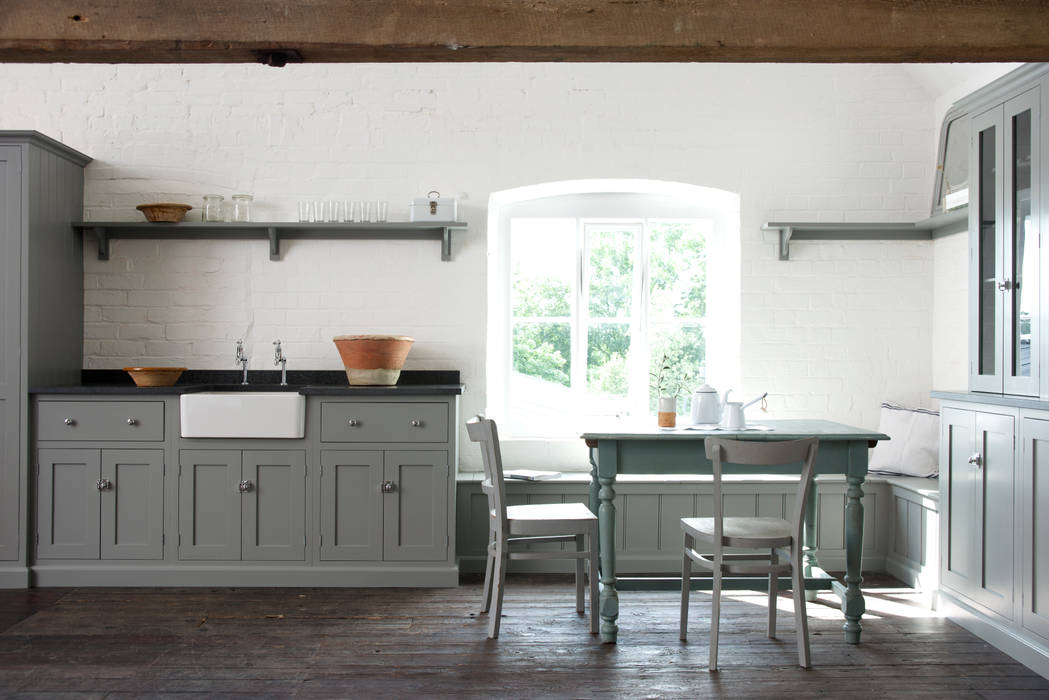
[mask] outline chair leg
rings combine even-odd
[[[481,613],[486,613],[489,611],[492,597],[493,585],[493,578],[494,556],[492,549],[494,542],[493,533],[490,533],[489,543],[486,549],[486,569],[483,590],[483,597]]]
[[[683,539],[682,577],[681,598],[681,603],[679,627],[679,637],[681,641],[687,641],[687,628],[691,572],[691,560],[687,552],[693,545],[693,538],[686,532]]]
[[[767,637],[774,640],[776,636],[776,618],[777,608],[776,604],[778,589],[778,574],[774,571],[770,571],[769,576],[768,599],[768,628]],[[772,548],[770,556],[770,566],[775,567],[778,563],[778,556],[776,550]]]
[[[591,634],[597,634],[599,630],[599,596],[598,579],[599,559],[598,554],[599,538],[596,524],[588,535],[589,553],[588,580],[590,589],[591,621]]]
[[[505,585],[506,571],[508,560],[505,542],[500,538],[497,542],[493,559],[494,563],[493,578],[493,603],[489,618],[489,629],[488,638],[498,638]]]
[[[584,562],[582,557],[576,557],[575,562],[576,598],[576,609],[578,614],[584,614],[585,610],[584,595]],[[576,544],[576,552],[581,553],[585,551],[584,540],[584,535],[578,533],[575,538]]]
[[[710,632],[710,649],[709,666],[708,670],[712,672],[717,671],[718,638],[720,614],[720,601],[722,581],[722,571],[719,560],[713,569],[712,594],[711,627]]]
[[[796,622],[795,626],[797,636],[799,665],[808,669],[811,665],[804,581],[804,568],[801,563],[800,544],[795,543],[796,548],[792,555],[792,563],[793,593]]]

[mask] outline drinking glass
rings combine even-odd
[[[383,200],[378,200],[374,203],[375,211],[375,222],[387,222],[388,202]]]

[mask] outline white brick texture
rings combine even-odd
[[[294,220],[300,199],[387,199],[392,220],[407,218],[407,201],[432,189],[460,200],[460,216],[471,228],[453,237],[453,261],[441,262],[436,241],[294,241],[283,244],[283,260],[271,263],[264,241],[115,241],[109,262],[85,252],[85,363],[93,368],[176,363],[198,368],[232,368],[234,341],[243,337],[253,368],[270,368],[274,338],[282,339],[292,369],[337,369],[340,365],[330,337],[347,332],[408,333],[418,339],[406,366],[411,369],[461,369],[467,388],[462,415],[483,410],[486,203],[490,192],[536,183],[594,177],[650,178],[716,187],[741,194],[742,296],[742,395],[769,390],[771,417],[821,417],[876,428],[880,400],[927,404],[932,382],[932,244],[923,242],[796,242],[789,262],[778,261],[775,235],[759,230],[767,220],[908,221],[927,217],[931,189],[934,100],[901,67],[869,65],[566,64],[424,64],[143,66],[2,64],[0,129],[38,129],[96,158],[86,171],[85,219],[138,220],[135,204],[152,201],[185,201],[198,209],[204,193],[253,193],[257,220]]]

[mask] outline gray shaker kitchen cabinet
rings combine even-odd
[[[163,558],[163,495],[164,467],[163,450],[151,449],[142,450],[75,448],[38,450],[37,505],[37,559],[63,559],[146,560]]]
[[[438,561],[446,558],[449,544],[448,517],[449,464],[447,451],[405,450],[325,450],[321,454],[321,560],[366,561]]]
[[[1015,595],[1014,478],[1014,449],[1016,418],[1007,408],[1001,413],[944,406],[941,411],[940,499],[943,540],[941,547],[941,586],[1007,619],[1012,620]]]
[[[304,561],[306,548],[306,458],[303,450],[206,450],[186,449],[180,451],[178,483],[179,560]]]
[[[1008,100],[975,110],[970,125],[971,140],[970,165],[971,181],[970,222],[970,390],[1020,395],[1038,396],[1040,391],[1039,373],[1046,309],[1041,308],[1039,288],[1041,203],[1040,88],[1037,83]]]
[[[1049,423],[1049,414],[1042,418],[1025,417],[1021,419],[1020,496],[1023,505],[1018,513],[1022,518],[1022,592],[1021,623],[1024,628],[1049,641],[1049,521]]]
[[[91,159],[39,133],[28,131],[0,131],[0,587],[25,587],[29,581],[27,562],[30,446],[28,388],[32,386],[77,383],[82,363],[83,333],[83,264],[82,237],[71,229],[68,223],[83,217],[83,168]]]

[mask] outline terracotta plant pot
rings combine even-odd
[[[350,385],[393,385],[397,383],[401,369],[414,341],[412,337],[385,335],[352,335],[334,337],[334,342],[340,354]]]

